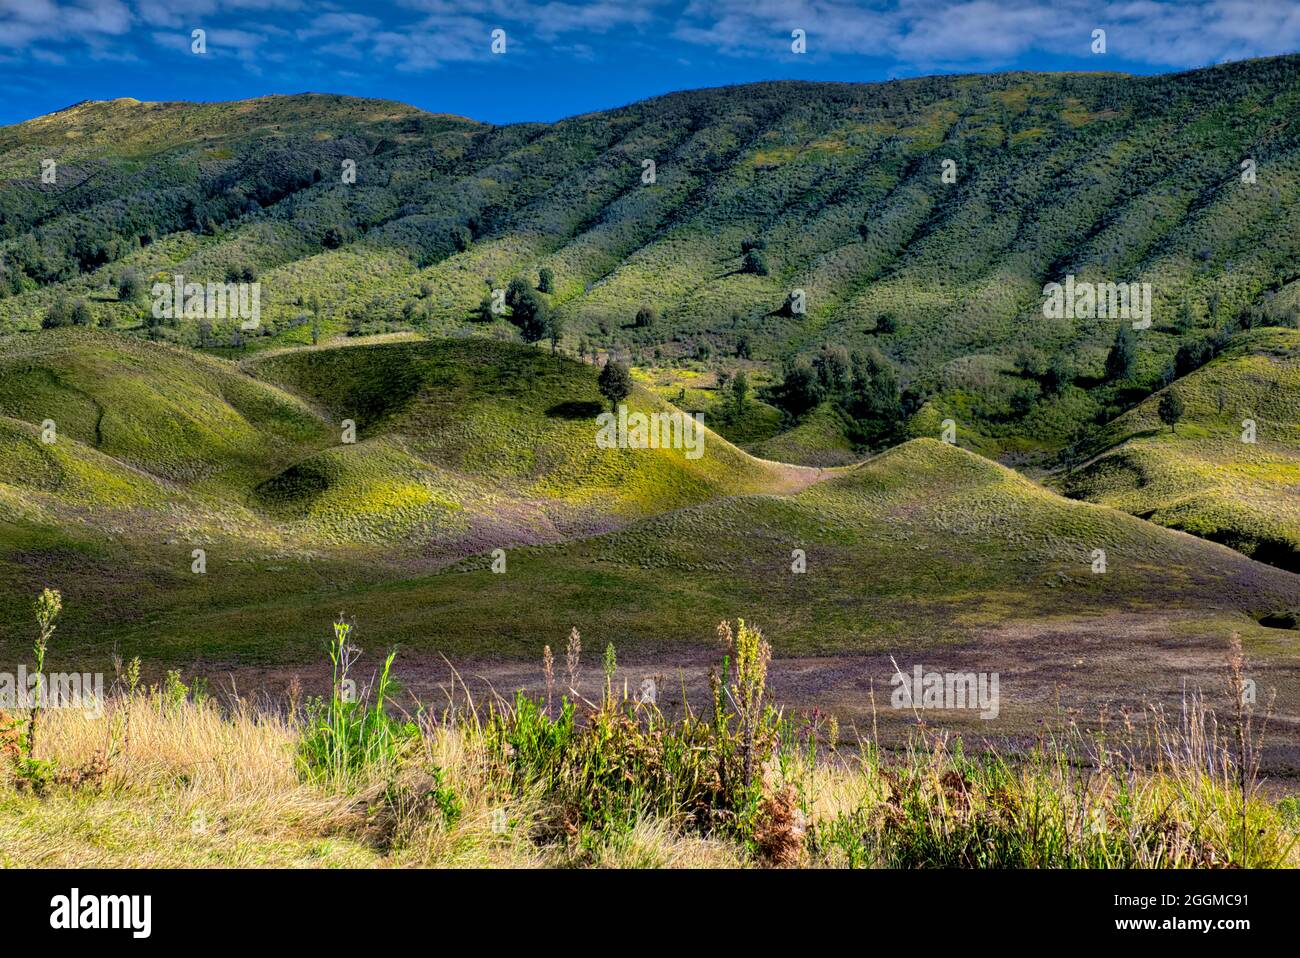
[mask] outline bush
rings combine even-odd
[[[769,275],[769,268],[766,260],[762,253],[756,249],[752,249],[745,253],[742,262],[742,272],[761,276],[765,276]]]

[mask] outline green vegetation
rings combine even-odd
[[[1251,325],[1295,325],[1300,226],[1300,74],[1295,56],[1241,62],[1165,77],[1080,74],[935,77],[867,85],[784,82],[680,93],[555,123],[495,127],[379,101],[315,94],[220,104],[88,103],[0,131],[0,329],[35,329],[45,317],[108,326],[230,355],[392,331],[552,340],[558,350],[659,351],[665,364],[691,356],[746,356],[769,379],[832,342],[856,353],[877,348],[910,398],[902,414],[913,420],[926,405],[960,424],[970,448],[1042,458],[1077,440],[1080,424],[1108,420],[1163,382],[1181,349],[1188,360],[1205,339]],[[199,282],[255,276],[263,291],[262,325],[248,333],[231,320],[153,320],[140,289],[178,274]],[[1090,281],[1151,282],[1153,325],[1118,344],[1115,320],[1044,320],[1041,287],[1069,273]],[[61,172],[57,188],[40,187],[33,174],[38,157],[54,158]],[[1012,359],[1027,350],[1050,358],[1032,378],[1015,372]],[[1255,184],[1236,176],[1242,156],[1262,157]],[[643,186],[636,156],[656,156],[658,180]],[[949,158],[963,171],[955,187],[940,186],[938,170]],[[498,315],[481,305],[509,286],[511,304]],[[781,309],[795,288],[806,293],[806,315]],[[338,175],[343,157],[361,162],[355,184]]]
[[[359,703],[344,690],[357,656],[347,624],[335,623],[330,700],[261,711],[241,699],[225,710],[171,673],[166,687],[138,688],[138,676],[121,672],[102,712],[52,712],[40,762],[77,771],[31,788],[22,757],[10,747],[13,725],[0,715],[0,864],[141,866],[465,865],[1086,868],[1294,867],[1300,836],[1291,798],[1274,805],[1259,789],[1260,718],[1240,702],[1247,662],[1234,644],[1227,659],[1226,695],[1237,703],[1220,719],[1206,698],[1195,694],[1176,717],[1154,709],[1142,720],[1091,732],[1071,722],[1041,735],[1038,744],[968,754],[961,741],[916,725],[905,748],[893,753],[872,737],[845,737],[833,717],[788,714],[769,704],[770,644],[753,624],[723,621],[717,628],[719,665],[710,672],[711,701],[701,710],[617,694],[614,646],[606,646],[604,690],[591,702],[573,688],[582,666],[580,635],[572,631],[565,663],[570,687],[554,702],[552,658],[543,657],[548,694],[480,705],[457,693],[443,709],[401,724],[382,711],[394,656],[388,655],[372,703]]]
[[[1082,463],[1062,477],[1061,486],[1069,495],[1109,505],[1165,525],[1229,545],[1260,560],[1300,572],[1300,425],[1300,332],[1266,327],[1238,337],[1215,360],[1183,377],[1161,395],[1148,398],[1104,427],[1090,444],[1078,450]],[[1165,397],[1177,393],[1183,407],[1173,430],[1164,412]]]

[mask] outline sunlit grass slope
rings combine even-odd
[[[1250,333],[1209,364],[1181,378],[1167,388],[1181,397],[1186,411],[1174,430],[1161,422],[1157,411],[1162,393],[1152,397],[1109,424],[1100,442],[1104,451],[1062,481],[1068,494],[1109,505],[1167,526],[1230,545],[1262,561],[1300,572],[1300,331],[1267,328]],[[1254,425],[1254,443],[1244,441],[1250,420]]]
[[[683,449],[601,449],[596,443],[596,416],[608,408],[595,385],[598,368],[538,350],[482,340],[442,340],[289,352],[249,361],[254,374],[302,395],[337,421],[353,420],[358,438],[399,437],[411,454],[481,485],[527,499],[552,500],[578,507],[588,514],[640,515],[699,503],[719,496],[781,489],[785,472],[746,455],[713,432],[705,432],[697,459]],[[631,411],[671,413],[674,407],[639,387],[626,403]]]
[[[1254,614],[1300,603],[1300,577],[1250,560],[1224,547],[1153,525],[1103,506],[1070,501],[980,456],[931,440],[914,440],[790,496],[737,496],[648,518],[607,534],[565,543],[508,549],[505,573],[490,572],[491,556],[476,556],[433,575],[349,588],[346,609],[362,628],[412,651],[531,659],[546,640],[560,641],[574,623],[633,654],[682,649],[685,636],[706,636],[719,615],[737,607],[763,607],[765,621],[783,632],[782,654],[868,652],[962,642],[1012,621],[1116,615],[1178,619],[1188,628],[1239,630],[1251,637],[1288,635],[1254,625]],[[312,632],[302,624],[337,612],[338,594],[300,591],[245,605],[215,601],[197,613],[165,618],[151,630],[152,639],[174,656],[205,645],[255,660],[310,654]],[[792,572],[795,550],[804,550],[807,572]],[[1094,574],[1095,550],[1105,550],[1106,572]]]

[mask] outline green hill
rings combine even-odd
[[[1112,506],[1164,525],[1227,544],[1257,559],[1300,572],[1300,331],[1263,328],[1241,338],[1215,359],[1167,387],[1184,401],[1184,415],[1173,430],[1158,418],[1161,393],[1148,399],[1107,425],[1091,458],[1061,480],[1067,494]]]
[[[1255,617],[1300,604],[1300,577],[1250,560],[1227,548],[1155,526],[1109,508],[1065,499],[986,459],[932,440],[915,440],[790,495],[740,495],[648,517],[596,537],[507,549],[505,572],[494,572],[486,552],[431,575],[375,578],[373,570],[338,568],[298,576],[292,563],[277,563],[294,586],[254,592],[252,571],[209,575],[203,603],[181,605],[194,589],[156,598],[147,634],[156,654],[268,662],[310,658],[319,629],[342,601],[363,632],[403,646],[407,654],[530,660],[546,640],[559,643],[572,625],[632,656],[681,655],[729,609],[761,608],[765,626],[782,634],[782,655],[877,654],[905,646],[911,654],[983,641],[1003,643],[1020,628],[1057,628],[1084,645],[1120,655],[1133,636],[1151,634],[1200,643],[1240,631],[1259,655],[1289,654],[1281,631],[1256,626]],[[133,649],[146,639],[144,630],[127,622],[99,626]],[[791,571],[796,548],[806,554],[806,573]],[[1094,572],[1098,549],[1105,551],[1105,573]]]
[[[384,102],[312,94],[220,104],[91,103],[0,130],[1,329],[32,329],[63,296],[86,299],[90,319],[145,334],[148,300],[120,301],[116,281],[128,269],[147,281],[180,273],[195,281],[220,281],[229,269],[258,276],[265,297],[262,328],[249,337],[226,321],[201,331],[192,320],[162,323],[147,334],[232,354],[338,336],[411,328],[425,333],[517,336],[504,318],[480,319],[482,298],[517,275],[536,285],[542,268],[554,274],[545,301],[564,321],[562,345],[633,353],[643,365],[672,362],[708,346],[716,366],[742,351],[777,375],[782,364],[828,343],[879,348],[901,371],[911,411],[925,405],[957,423],[975,449],[1045,453],[1068,443],[1079,423],[1125,407],[1133,390],[1153,391],[1181,343],[1271,310],[1294,324],[1300,211],[1300,57],[1290,55],[1165,76],[1090,74],[946,76],[872,84],[769,83],[680,93],[554,123],[495,127]],[[1041,287],[1068,274],[1085,280],[1152,283],[1154,325],[1139,336],[1134,376],[1122,385],[1105,380],[1102,367],[1117,321],[1044,319]],[[1015,360],[1024,351],[1070,358],[1053,383],[1015,371]],[[57,184],[39,182],[40,158],[61,164]],[[804,291],[806,313],[782,307],[795,289]],[[742,261],[742,244],[757,245],[762,269]],[[633,323],[641,306],[656,310],[653,325]],[[1257,161],[1254,183],[1240,175],[1244,157]],[[356,182],[343,182],[344,160],[357,163]],[[956,182],[939,179],[946,160],[956,163]],[[654,182],[641,182],[645,159],[655,162]]]
[[[837,466],[854,462],[861,458],[854,449],[844,417],[829,403],[822,403],[793,427],[772,438],[753,445],[750,451],[764,458],[813,466]]]
[[[0,423],[5,424],[3,483],[16,504],[23,489],[69,509],[123,505],[179,528],[215,525],[247,538],[313,545],[361,542],[448,545],[474,528],[501,536],[500,544],[531,541],[740,493],[779,490],[800,482],[798,471],[759,462],[705,429],[697,457],[684,448],[604,449],[596,444],[596,416],[605,407],[596,385],[597,368],[533,349],[482,340],[389,343],[267,354],[241,368],[230,362],[102,331],[62,330],[0,340]],[[671,413],[670,405],[639,389],[627,400],[631,411]],[[40,442],[39,429],[52,421],[54,443]],[[355,423],[355,436],[343,434],[346,420]]]

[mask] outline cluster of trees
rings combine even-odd
[[[86,301],[80,298],[72,300],[65,296],[55,301],[47,310],[41,322],[42,329],[50,329],[73,326],[89,327],[95,324],[95,319]]]
[[[549,340],[553,352],[557,352],[565,330],[563,319],[552,307],[542,294],[555,290],[555,280],[553,271],[544,267],[540,272],[536,288],[521,276],[511,279],[504,292],[504,304],[508,309],[507,320],[518,329],[525,342],[536,343],[544,339]],[[497,318],[493,311],[493,294],[489,291],[479,305],[479,318],[486,322]]]
[[[789,366],[782,381],[772,392],[773,401],[793,416],[800,417],[823,402],[832,402],[851,418],[856,427],[854,439],[864,444],[879,442],[897,433],[908,411],[897,372],[892,363],[875,348],[852,352],[841,346],[827,346],[814,358],[800,357]]]

